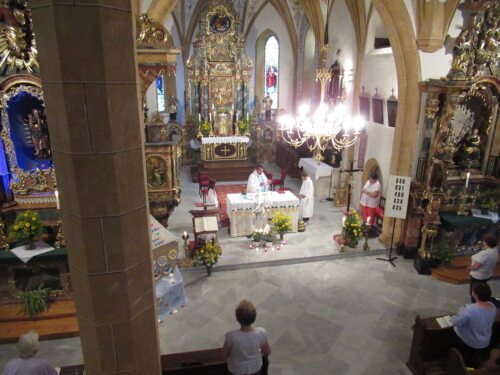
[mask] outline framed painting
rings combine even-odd
[[[369,97],[365,96],[360,96],[359,99],[359,112],[365,121],[369,121],[370,119],[370,104]]]
[[[373,97],[372,100],[373,118],[373,122],[380,124],[384,124],[383,105],[383,98]]]
[[[387,103],[388,123],[389,127],[395,127],[396,125],[397,114],[398,102],[397,98],[393,95],[392,95],[388,98]]]

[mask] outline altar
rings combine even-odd
[[[228,136],[226,137],[203,137],[201,140],[201,157],[203,161],[243,160],[247,160],[247,148],[249,145],[250,139],[246,136]]]
[[[312,158],[301,158],[299,161],[298,166],[302,168],[309,176],[313,182],[314,188],[314,196],[324,198],[329,196],[330,190],[330,185],[332,189],[336,186],[338,178],[338,168],[334,168],[327,164],[323,162],[319,162]]]
[[[257,205],[257,198],[255,194],[229,194],[226,196],[227,208],[227,214],[230,220],[230,237],[248,236],[252,234],[254,229],[254,218],[253,211]],[[297,232],[299,217],[299,200],[290,190],[283,193],[273,192],[264,192],[262,197],[268,210],[267,217],[272,217],[275,212],[280,211],[291,217],[292,227],[291,232]]]

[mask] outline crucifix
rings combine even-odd
[[[227,157],[227,153],[231,151],[231,149],[228,149],[226,144],[222,150],[221,148],[221,152],[223,152],[225,157],[226,155]]]
[[[363,169],[355,169],[353,168],[354,160],[351,159],[349,163],[350,163],[349,169],[345,169],[340,171],[348,173],[348,189],[347,194],[348,192],[347,201],[347,205],[346,212],[349,213],[350,209],[352,182],[353,176],[355,172],[363,171]]]

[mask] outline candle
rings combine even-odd
[[[184,231],[183,233],[183,237],[187,237],[187,231]]]
[[[209,121],[212,122],[212,116],[210,112],[209,115]]]
[[[55,192],[56,206],[57,209],[60,209],[60,203],[58,190],[55,190]]]
[[[201,113],[199,113],[199,122],[201,122]]]
[[[240,113],[236,113],[236,122],[238,122],[239,114]]]
[[[342,226],[345,226],[346,217],[344,216],[342,220]]]
[[[369,215],[367,218],[367,224],[371,223],[370,222],[370,218],[371,219]]]
[[[247,121],[249,121],[249,113],[247,112],[246,118],[247,116]]]
[[[465,186],[465,188],[468,188],[470,176],[470,172],[467,172]]]

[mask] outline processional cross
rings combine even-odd
[[[350,159],[350,165],[349,169],[347,169],[341,170],[341,174],[343,172],[348,173],[348,188],[347,205],[346,212],[349,213],[350,209],[351,196],[352,184],[353,177],[355,172],[363,171],[363,169],[354,169],[353,167],[354,161]]]

